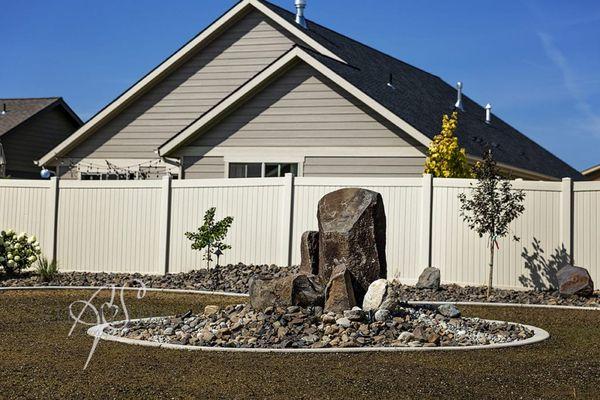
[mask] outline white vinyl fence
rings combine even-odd
[[[289,265],[299,264],[299,240],[303,231],[317,229],[316,211],[319,199],[325,194],[343,187],[361,187],[382,193],[387,219],[387,244],[388,278],[397,278],[406,283],[414,283],[422,269],[431,265],[441,269],[443,282],[463,284],[482,284],[486,281],[487,242],[468,229],[460,216],[458,194],[468,190],[475,181],[458,179],[415,178],[294,178],[289,175],[283,178],[184,180],[134,181],[78,181],[0,180],[0,229],[9,228],[37,235],[47,256],[57,258],[63,271],[137,272],[155,274],[182,272],[202,268],[204,264],[198,251],[192,251],[184,233],[201,226],[204,213],[210,207],[217,207],[217,217],[233,216],[234,221],[226,242],[232,245],[220,262]],[[570,257],[579,265],[588,269],[597,283],[600,279],[600,182],[575,182],[565,178],[562,182],[536,182],[516,180],[513,185],[526,191],[525,213],[511,225],[511,236],[500,241],[494,282],[500,287],[542,287],[555,280],[556,269]]]

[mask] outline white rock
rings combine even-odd
[[[346,328],[350,327],[352,323],[351,322],[348,318],[344,317],[337,320],[336,319],[336,324],[344,328]]]
[[[363,301],[363,305],[362,309],[366,312],[378,310],[382,303],[384,299],[388,289],[389,282],[385,279],[378,279],[370,284],[366,294]]]
[[[381,309],[377,311],[376,310],[374,317],[376,321],[381,322],[385,321],[389,319],[391,315],[390,311],[385,309]]]
[[[406,343],[413,340],[414,339],[414,335],[411,332],[405,331],[399,335],[398,340],[404,343]]]

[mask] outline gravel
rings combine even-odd
[[[444,317],[435,306],[405,307],[396,311],[385,320],[378,321],[356,308],[344,312],[344,316],[331,313],[323,314],[322,307],[269,307],[264,312],[255,310],[248,304],[239,304],[226,307],[213,314],[185,315],[170,317],[158,317],[127,323],[117,323],[106,328],[104,332],[117,336],[163,343],[196,346],[247,348],[334,348],[357,347],[434,347],[483,345],[519,341],[533,336],[533,332],[519,324],[490,322],[476,318]]]
[[[251,277],[257,274],[266,277],[280,277],[290,272],[290,268],[273,265],[247,265],[241,264],[222,266],[217,270],[200,270],[183,273],[160,275],[153,275],[114,273],[90,273],[78,272],[60,273],[51,282],[41,283],[36,275],[25,273],[20,278],[9,278],[0,274],[0,287],[29,286],[101,286],[114,284],[118,286],[128,285],[134,278],[143,281],[147,287],[158,288],[204,290],[248,293],[248,287]],[[477,286],[442,285],[439,290],[427,289],[418,289],[413,286],[395,284],[405,301],[490,302],[579,306],[600,307],[600,291],[596,291],[590,298],[575,296],[562,297],[556,290],[539,291],[531,290],[511,290],[493,289],[491,298],[487,299],[485,286]],[[298,267],[292,267],[291,272],[296,271]]]

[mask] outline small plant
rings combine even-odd
[[[471,178],[472,174],[471,169],[467,161],[465,150],[459,147],[458,139],[455,135],[458,125],[458,112],[453,112],[450,116],[444,115],[442,121],[442,128],[441,133],[435,136],[433,140],[429,145],[428,154],[425,165],[424,173],[431,174],[435,177],[450,178]]]
[[[28,237],[27,233],[21,233],[17,235],[11,228],[5,231],[0,231],[0,266],[7,274],[11,275],[15,273],[19,273],[21,270],[29,268],[38,258],[41,253],[41,248],[35,236]]]
[[[222,220],[215,222],[216,207],[212,207],[206,211],[204,218],[204,222],[202,226],[198,228],[197,232],[186,232],[185,235],[192,243],[191,248],[195,250],[204,251],[203,259],[207,261],[207,268],[210,269],[210,264],[213,259],[212,255],[221,255],[226,250],[232,247],[223,242],[233,221],[233,217],[227,217]]]
[[[45,282],[50,282],[55,278],[58,273],[59,269],[56,260],[49,261],[46,257],[42,256],[38,259],[37,271],[40,281]]]
[[[507,235],[510,223],[523,213],[524,209],[523,202],[525,194],[522,190],[514,190],[509,180],[503,179],[500,175],[490,149],[484,155],[483,162],[477,164],[474,169],[477,180],[476,185],[472,192],[471,198],[467,198],[466,193],[461,193],[458,197],[461,203],[461,215],[470,228],[476,232],[480,237],[487,236],[490,250],[489,261],[489,273],[487,293],[487,297],[490,298],[493,280],[494,251],[497,246],[497,239]]]

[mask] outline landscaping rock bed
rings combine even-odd
[[[148,288],[185,289],[219,291],[242,293],[247,293],[250,279],[255,276],[276,277],[284,276],[297,268],[280,267],[273,265],[247,265],[241,264],[231,265],[221,266],[217,269],[206,270],[206,269],[188,272],[163,275],[153,275],[118,273],[95,273],[75,272],[61,273],[49,282],[40,282],[37,276],[24,274],[22,277],[9,279],[5,277],[0,279],[0,287],[33,286],[101,286],[110,285],[125,286],[130,284],[134,280],[141,280]]]
[[[197,346],[245,348],[298,348],[395,347],[431,347],[483,345],[513,342],[533,337],[532,331],[518,324],[502,322],[491,322],[474,318],[462,318],[454,306],[445,306],[442,310],[432,306],[412,307],[406,305],[392,314],[386,310],[380,310],[374,314],[367,314],[357,307],[342,314],[324,313],[322,307],[269,307],[262,312],[246,304],[238,304],[219,309],[215,306],[207,306],[203,314],[194,316],[191,312],[174,317],[160,317],[111,326],[105,329],[105,333],[116,336],[162,343]]]
[[[505,303],[528,304],[555,305],[580,306],[600,307],[600,292],[596,291],[591,297],[571,296],[561,296],[557,290],[547,290],[543,291],[527,290],[522,291],[516,290],[511,290],[493,289],[489,300],[486,295],[487,288],[482,286],[474,286],[442,285],[439,290],[425,289],[419,289],[413,286],[403,285],[396,284],[395,287],[399,292],[402,298],[412,301],[436,301],[459,302],[482,302]]]
[[[267,277],[282,277],[291,271],[295,272],[297,267],[290,268],[271,265],[250,265],[239,264],[222,266],[219,272],[202,270],[166,275],[153,275],[114,273],[86,273],[80,272],[60,273],[50,282],[40,282],[37,276],[25,273],[19,278],[12,278],[0,277],[0,287],[33,286],[101,286],[114,284],[118,286],[128,285],[133,279],[138,279],[144,282],[147,287],[156,288],[203,290],[221,291],[241,293],[248,293],[250,279],[256,275]],[[395,284],[397,288],[405,301],[493,302],[502,303],[535,304],[581,306],[600,307],[600,292],[596,291],[590,298],[575,296],[561,297],[557,290],[545,291],[524,291],[493,289],[491,299],[486,299],[486,288],[482,286],[478,287],[472,286],[442,285],[439,290],[425,289],[418,289],[413,286]]]

